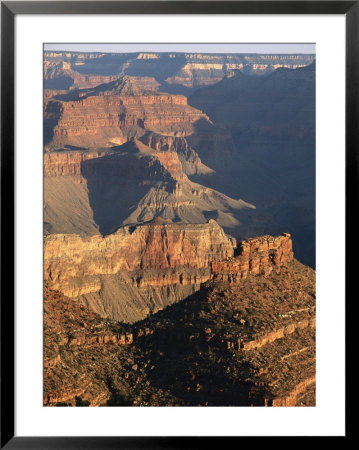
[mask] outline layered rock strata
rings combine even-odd
[[[208,117],[200,111],[188,105],[186,96],[180,95],[174,95],[144,90],[139,87],[133,78],[124,77],[115,82],[104,84],[92,89],[79,90],[67,95],[59,95],[46,100],[44,116],[45,120],[45,135],[48,148],[53,149],[60,148],[67,145],[81,145],[87,147],[103,146],[107,147],[115,145],[122,139],[142,135],[145,129],[173,136],[185,136],[194,133],[194,124],[200,120],[209,121]]]
[[[124,321],[132,322],[182,299],[199,289],[201,284],[209,279],[233,281],[246,277],[250,274],[269,274],[273,271],[279,271],[282,265],[293,259],[289,234],[273,238],[268,236],[244,241],[237,246],[242,249],[243,254],[234,258],[235,241],[227,237],[220,226],[213,219],[206,224],[191,225],[168,223],[161,218],[147,224],[121,227],[113,234],[103,237],[98,235],[85,238],[78,235],[47,235],[44,240],[44,277],[51,287],[62,292],[67,296],[78,299],[101,315]]]
[[[238,70],[255,75],[265,75],[281,67],[294,68],[306,66],[312,63],[315,55],[298,54],[283,55],[237,54],[173,53],[138,53],[118,54],[63,52],[44,52],[44,72],[45,86],[56,89],[60,86],[67,86],[68,89],[85,88],[98,84],[111,81],[116,77],[126,74],[143,78],[151,76],[160,81],[162,89],[176,85],[190,89],[215,83],[234,70]]]
[[[44,241],[44,268],[45,280],[49,282],[52,288],[57,289],[71,297],[80,299],[102,315],[109,315],[118,320],[132,321],[145,316],[149,313],[191,294],[203,282],[210,277],[210,261],[226,259],[233,254],[233,243],[213,219],[208,224],[194,225],[173,224],[158,220],[152,223],[136,226],[121,227],[115,233],[105,237],[95,236],[84,238],[78,235],[48,235]]]
[[[54,284],[58,280],[64,281],[64,274],[74,277],[116,273],[121,270],[132,271],[142,269],[166,269],[184,266],[194,268],[201,268],[208,267],[211,261],[227,259],[234,252],[230,241],[215,221],[211,220],[208,224],[194,225],[153,223],[136,226],[121,227],[113,234],[105,237],[99,236],[84,238],[74,235],[51,235],[46,237],[44,243],[45,262],[44,269]],[[58,262],[63,262],[62,268],[58,266]]]
[[[149,318],[135,326],[134,336],[138,334],[137,329],[150,328],[149,337],[135,337],[140,347],[142,338],[148,347],[147,355],[154,349],[160,349],[162,356],[153,378],[159,377],[164,385],[175,386],[173,391],[192,404],[272,406],[288,406],[315,405],[315,272],[292,258],[267,275],[249,273],[245,279],[238,276],[235,281],[210,279],[191,297]],[[169,359],[181,362],[182,368],[177,365],[161,376],[161,369],[167,366]],[[172,323],[177,323],[177,331],[171,331]],[[174,349],[179,353],[175,358]]]
[[[122,324],[109,319],[103,319],[87,308],[58,292],[53,292],[45,283],[45,315],[44,405],[57,406],[139,405],[144,406],[168,406],[172,405],[195,406],[315,406],[315,272],[294,259],[283,263],[267,275],[248,273],[246,278],[236,277],[236,281],[210,279],[203,283],[200,290],[188,298],[133,325]]]
[[[150,147],[158,152],[168,151],[176,153],[181,163],[183,172],[187,175],[206,175],[214,173],[212,169],[203,164],[196,151],[189,143],[185,137],[166,136],[150,132],[149,132],[140,137],[141,142]]]
[[[158,217],[175,222],[202,224],[213,218],[231,235],[233,229],[239,226],[243,229],[250,225],[253,229],[253,219],[249,220],[245,211],[256,208],[241,199],[232,199],[217,191],[190,181],[186,173],[207,173],[211,170],[203,165],[192,149],[180,138],[169,138],[166,145],[166,138],[152,133],[146,133],[144,141],[152,146],[145,145],[141,140],[132,139],[124,144],[110,149],[103,149],[96,151],[72,150],[51,152],[44,155],[44,199],[45,233],[66,233],[86,235],[102,234],[106,236],[122,225],[147,222]],[[177,146],[187,152],[187,156],[176,151]],[[186,171],[184,170],[183,157],[187,158]]]
[[[102,157],[104,153],[98,152],[78,152],[67,152],[45,153],[43,158],[44,170],[44,177],[56,177],[67,176],[82,177],[82,166],[84,162],[90,159]]]
[[[110,234],[117,226],[148,221],[159,216],[176,222],[191,223],[203,223],[213,218],[230,234],[237,234],[240,226],[243,237],[257,228],[254,219],[243,211],[256,208],[239,198],[231,198],[208,187],[193,182],[187,177],[214,174],[213,170],[201,161],[196,149],[201,147],[207,161],[230,159],[231,138],[226,130],[218,130],[202,112],[189,106],[186,97],[144,90],[138,85],[133,77],[123,76],[117,80],[88,89],[78,90],[48,98],[45,103],[45,152],[44,163],[45,185],[45,233],[51,233]]]
[[[285,264],[293,259],[292,241],[289,233],[283,233],[283,235],[276,237],[267,235],[259,238],[250,239],[239,242],[236,253],[240,254],[226,261],[212,262],[212,271],[214,280],[226,280],[230,282],[239,279],[245,279],[250,274],[257,274],[268,275],[273,271],[279,271],[281,265]]]

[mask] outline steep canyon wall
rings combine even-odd
[[[44,277],[52,289],[58,290],[70,297],[78,299],[101,315],[124,321],[135,321],[174,302],[181,300],[200,288],[200,284],[210,279],[235,281],[239,278],[244,278],[251,274],[269,274],[272,270],[279,271],[280,267],[293,259],[290,236],[286,234],[282,236],[248,240],[237,244],[243,253],[239,256],[233,256],[236,251],[235,241],[227,237],[220,226],[213,219],[206,224],[175,224],[158,219],[148,224],[121,227],[113,234],[103,237],[98,235],[85,238],[78,235],[49,235],[44,238]]]

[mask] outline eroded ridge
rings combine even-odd
[[[256,274],[268,275],[273,271],[279,271],[281,266],[293,260],[294,254],[293,255],[291,235],[288,233],[284,233],[280,236],[275,237],[267,235],[240,241],[235,252],[237,256],[232,257],[228,260],[222,261],[215,261],[211,263],[213,278],[216,280],[221,280],[234,281],[247,278],[248,274]]]
[[[266,262],[272,264],[274,270],[258,270],[258,264],[250,265],[246,275],[242,277],[242,268],[237,265],[232,266],[230,277],[226,276],[221,279],[215,273],[200,285],[198,291],[183,300],[131,325],[117,322],[109,318],[102,318],[86,307],[60,293],[54,293],[46,282],[45,301],[45,382],[44,405],[124,405],[206,405],[315,406],[315,271],[293,259],[289,235],[274,237],[265,236],[240,242],[234,251],[243,248],[244,252],[225,261],[227,265],[246,254],[251,261],[251,254],[261,253],[262,265],[266,254],[274,256]],[[238,277],[233,276],[234,267],[239,267]]]

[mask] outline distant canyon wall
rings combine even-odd
[[[114,80],[116,76],[128,75],[148,78],[143,82],[146,89],[156,89],[156,83],[169,86],[178,85],[190,89],[219,82],[227,75],[236,69],[248,74],[259,75],[268,74],[280,67],[293,69],[311,64],[316,55],[302,54],[291,55],[240,54],[159,53],[142,53],[114,54],[63,52],[44,52],[44,58],[45,62],[44,69],[45,87],[55,89],[66,87],[68,89],[79,89],[91,87]]]

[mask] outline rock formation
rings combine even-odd
[[[301,54],[296,55],[232,54],[164,53],[142,53],[114,54],[46,51],[44,55],[44,71],[45,87],[55,89],[73,89],[93,87],[97,84],[106,83],[126,74],[138,77],[154,77],[161,85],[161,90],[176,87],[178,92],[180,87],[190,89],[219,82],[234,70],[240,70],[247,74],[266,75],[279,68],[284,67],[292,69],[309,65],[313,62],[314,56]],[[156,84],[152,81],[146,84],[155,88]]]
[[[200,111],[188,105],[186,96],[180,95],[175,95],[143,90],[132,77],[125,76],[113,82],[100,85],[94,88],[75,91],[69,94],[54,96],[45,102],[45,136],[47,140],[47,148],[51,150],[71,145],[75,146],[96,147],[100,146],[107,147],[119,143],[119,138],[123,143],[130,137],[139,136],[148,130],[172,136],[185,136],[194,133],[194,124],[200,120],[209,122],[207,116]]]
[[[44,241],[44,279],[52,289],[58,290],[88,306],[101,315],[127,322],[133,322],[186,297],[199,289],[201,284],[209,279],[231,281],[244,279],[250,274],[262,274],[266,276],[273,271],[279,271],[280,267],[293,259],[292,244],[289,233],[275,238],[269,236],[243,241],[235,249],[235,242],[227,237],[217,223],[212,219],[208,224],[188,225],[169,223],[159,218],[151,223],[141,225],[121,227],[115,233],[105,237],[97,236],[82,238],[78,235],[48,235]],[[232,256],[239,251],[240,256]]]
[[[78,235],[48,235],[44,241],[44,269],[45,279],[51,287],[92,307],[97,312],[104,316],[109,316],[118,320],[131,322],[144,317],[149,313],[188,296],[210,277],[210,263],[228,258],[233,254],[233,244],[216,222],[212,220],[207,224],[175,224],[157,218],[154,222],[137,226],[120,227],[115,233],[105,237],[97,236],[82,238]],[[111,291],[110,298],[107,291]]]
[[[58,177],[67,176],[82,177],[82,168],[84,161],[95,158],[98,158],[104,155],[106,153],[90,152],[86,153],[82,152],[61,152],[57,153],[44,153],[44,177]]]
[[[204,223],[214,218],[228,233],[240,226],[245,234],[249,223],[253,231],[253,221],[248,218],[246,212],[255,208],[241,199],[232,199],[219,192],[190,181],[184,171],[180,156],[173,148],[160,150],[156,150],[135,139],[120,146],[99,152],[67,151],[52,152],[44,155],[45,233],[78,233],[82,235],[107,234],[122,225],[145,222],[158,217],[184,223]],[[194,158],[187,163],[196,171],[204,173],[206,169],[199,159]],[[187,145],[183,149],[188,151],[191,159],[193,154]],[[151,145],[155,145],[155,140],[151,140]]]
[[[306,256],[313,242],[315,69],[312,55],[228,55],[177,53],[143,53],[121,54],[46,52],[44,60],[44,342],[44,405],[65,406],[136,405],[287,406],[315,404],[315,272],[294,259],[291,233]],[[253,206],[240,198],[255,199]],[[274,237],[284,229],[291,231]]]
[[[190,104],[206,113],[217,127],[226,127],[231,133],[234,149],[231,153],[230,163],[213,157],[218,151],[208,154],[204,146],[197,146],[192,142],[203,163],[211,167],[216,172],[210,179],[210,187],[220,189],[233,198],[239,195],[256,205],[258,215],[267,214],[266,225],[262,233],[275,234],[284,229],[288,230],[294,237],[295,251],[298,258],[307,264],[315,266],[315,79],[315,62],[309,66],[292,70],[284,68],[279,68],[266,77],[252,77],[238,71],[232,76],[224,78],[220,83],[198,90],[189,97]],[[206,184],[206,180],[203,176],[195,178],[199,183]]]
[[[57,406],[73,405],[82,406],[117,405],[167,406],[171,405],[254,406],[315,406],[315,272],[292,258],[288,236],[266,237],[247,241],[238,246],[254,254],[259,250],[264,258],[265,253],[276,256],[268,261],[275,270],[261,272],[249,270],[245,279],[240,272],[229,279],[219,279],[216,275],[201,285],[200,290],[188,298],[133,325],[129,325],[102,318],[86,307],[60,293],[51,290],[45,282],[45,316],[44,405]]]
[[[223,130],[218,130],[202,112],[188,106],[186,97],[182,96],[143,91],[132,78],[125,76],[113,82],[101,85],[91,89],[76,90],[68,94],[51,97],[45,103],[45,149],[44,164],[45,186],[45,233],[55,233],[108,234],[117,226],[151,220],[157,216],[186,223],[203,223],[213,218],[230,233],[241,226],[243,236],[250,234],[246,228],[249,219],[243,210],[255,208],[241,199],[234,199],[192,181],[187,176],[198,175],[211,175],[213,170],[201,162],[195,147],[205,147],[208,154],[215,154],[219,146],[232,145],[224,136]],[[217,153],[216,158],[224,157],[226,152],[221,156]],[[251,231],[255,230],[252,224]]]
[[[234,281],[238,278],[243,279],[247,278],[248,274],[259,274],[268,275],[274,270],[279,272],[281,265],[285,264],[293,259],[292,242],[289,233],[284,233],[279,237],[265,236],[258,238],[254,238],[239,242],[237,252],[240,254],[226,261],[214,262],[211,263],[212,271],[214,279],[219,280],[223,280]]]

